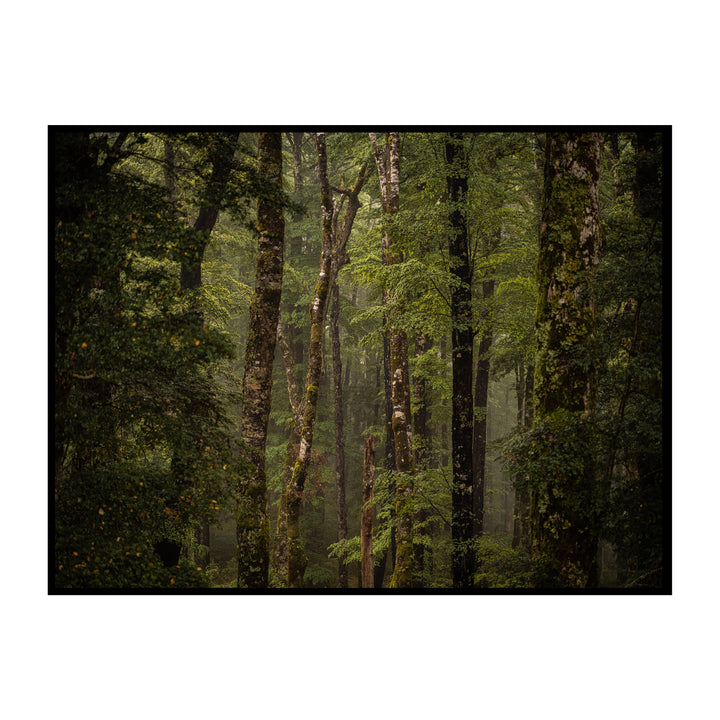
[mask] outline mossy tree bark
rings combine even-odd
[[[452,464],[453,470],[452,493],[452,562],[453,588],[472,588],[475,565],[473,542],[474,531],[473,400],[473,354],[472,271],[469,254],[466,209],[468,186],[468,168],[462,133],[449,133],[445,142],[445,155],[447,166],[446,180],[450,213],[449,248],[450,273],[453,278],[451,290],[452,352],[453,397],[452,402]]]
[[[534,423],[550,423],[564,415],[577,416],[571,430],[577,433],[578,471],[564,466],[559,460],[554,477],[534,478],[531,517],[531,536],[534,551],[541,557],[546,569],[544,584],[551,587],[588,587],[597,582],[595,565],[597,538],[593,516],[593,458],[583,437],[583,421],[593,416],[597,381],[595,337],[595,304],[593,290],[601,243],[599,216],[599,172],[602,137],[600,133],[551,133],[547,135],[542,216],[538,265],[539,292],[535,326],[537,343],[534,396]],[[556,440],[551,432],[548,440],[550,454]]]
[[[251,305],[243,384],[243,404],[241,424],[241,435],[247,446],[247,458],[252,473],[242,479],[239,485],[237,519],[238,587],[261,588],[268,586],[269,564],[269,524],[267,508],[267,487],[265,465],[265,450],[271,402],[272,374],[282,291],[284,234],[285,225],[282,207],[278,197],[259,197],[257,212],[259,233],[256,281]],[[281,133],[258,133],[259,173],[280,192],[282,188],[282,146]]]
[[[412,427],[410,407],[410,385],[407,335],[400,325],[402,303],[394,302],[396,309],[388,319],[390,374],[392,405],[392,425],[397,472],[396,489],[396,555],[391,587],[407,588],[412,586],[413,564],[413,478],[415,470],[412,446]],[[391,265],[403,262],[403,255],[392,245],[393,222],[399,208],[399,187],[400,153],[399,132],[386,133],[385,153],[381,152],[375,134],[370,132],[370,140],[379,176],[384,219],[383,246],[385,264]]]
[[[318,171],[321,189],[322,225],[322,244],[320,266],[313,300],[310,306],[310,341],[308,349],[308,363],[306,375],[302,423],[297,454],[286,492],[286,506],[288,551],[287,584],[291,587],[301,587],[307,561],[300,538],[300,516],[302,497],[308,472],[313,441],[320,381],[322,376],[324,328],[330,290],[345,255],[345,246],[350,234],[359,203],[359,193],[369,175],[367,165],[361,168],[355,185],[351,190],[339,189],[342,194],[347,194],[348,206],[342,227],[338,230],[338,218],[341,204],[334,201],[327,168],[326,133],[316,133],[316,142],[318,157]],[[292,451],[289,445],[288,454]]]

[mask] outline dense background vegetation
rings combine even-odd
[[[338,130],[323,137],[324,152],[314,132],[281,132],[282,182],[273,182],[258,161],[258,135],[248,132],[98,132],[77,128],[51,130],[54,269],[55,424],[53,582],[56,588],[292,587],[527,588],[661,588],[667,566],[663,470],[663,235],[666,131],[646,128],[590,133],[410,131],[376,135]],[[280,326],[271,373],[263,479],[255,483],[242,402],[251,305],[258,296],[266,223],[257,210],[265,202],[285,215]],[[255,487],[262,494],[257,528],[268,540],[267,570],[237,568],[238,512]],[[361,522],[366,441],[372,437],[376,447],[373,496],[365,506],[372,545],[372,584],[362,570]],[[570,181],[584,143],[595,149],[594,181]],[[596,247],[585,255],[575,217],[594,216]],[[299,490],[299,526],[293,536],[293,491]],[[403,459],[398,437],[407,431],[411,455]],[[308,382],[317,361],[320,382]]]

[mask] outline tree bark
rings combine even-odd
[[[362,507],[361,518],[361,532],[360,536],[361,548],[361,582],[362,588],[374,588],[374,575],[372,545],[373,508],[371,506],[373,496],[375,453],[375,438],[373,434],[364,440],[364,454]]]
[[[593,416],[597,382],[595,336],[595,306],[593,284],[600,250],[599,195],[599,173],[602,134],[549,133],[547,138],[542,217],[538,266],[539,293],[536,320],[537,351],[536,356],[534,409],[536,423],[551,421],[558,411],[576,413],[579,422]],[[597,537],[592,515],[593,479],[593,456],[582,456],[582,472],[570,472],[560,467],[556,476],[542,479],[534,493],[531,526],[533,548],[548,566],[547,585],[553,587],[587,587],[596,583]],[[572,501],[583,495],[582,507]]]
[[[445,153],[447,165],[447,187],[450,212],[449,250],[450,272],[454,279],[451,290],[453,400],[452,405],[452,460],[453,472],[452,495],[452,554],[453,588],[472,587],[475,564],[473,542],[474,520],[473,501],[474,491],[473,442],[473,401],[472,384],[473,362],[473,328],[471,287],[472,273],[469,256],[466,208],[468,185],[467,157],[464,150],[462,133],[449,133],[445,143]]]
[[[392,405],[392,425],[396,465],[398,473],[396,484],[396,555],[391,587],[406,588],[412,586],[413,562],[413,525],[412,510],[414,463],[412,448],[412,429],[410,407],[409,365],[407,336],[399,324],[399,316],[389,317],[389,350]],[[394,250],[392,238],[393,222],[399,208],[399,178],[400,156],[398,133],[387,133],[386,138],[386,154],[381,153],[374,133],[370,133],[370,141],[379,175],[384,219],[383,246],[385,262],[390,265],[403,262],[402,254]]]
[[[238,587],[261,588],[268,586],[269,570],[269,522],[267,508],[267,487],[265,467],[265,450],[271,401],[273,360],[275,351],[282,290],[284,235],[284,215],[277,198],[259,197],[257,213],[259,233],[257,270],[255,288],[251,305],[243,384],[243,404],[241,424],[241,435],[248,448],[246,458],[251,468],[251,474],[243,478],[239,484],[237,518]],[[282,188],[282,139],[280,133],[258,133],[259,171],[279,192]]]

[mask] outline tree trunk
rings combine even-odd
[[[528,487],[517,488],[515,495],[514,520],[512,547],[530,551],[529,517],[531,499]],[[517,379],[518,409],[518,426],[527,429],[532,428],[533,418],[533,391],[534,365],[529,365],[523,373],[521,364]]]
[[[389,345],[391,392],[393,409],[392,414],[392,425],[396,465],[398,473],[396,484],[396,556],[391,587],[411,587],[413,568],[413,526],[412,509],[414,462],[412,450],[412,429],[410,409],[409,367],[407,335],[399,325],[399,317],[389,317]],[[387,133],[386,138],[386,154],[381,153],[374,133],[369,134],[379,176],[384,219],[383,246],[385,261],[388,265],[401,263],[404,257],[393,248],[392,237],[392,225],[399,206],[399,172],[400,154],[398,133]]]
[[[246,458],[251,468],[251,475],[242,478],[239,486],[237,520],[238,587],[259,588],[268,587],[269,565],[269,522],[267,510],[267,486],[265,468],[265,450],[271,402],[273,359],[275,352],[282,288],[284,237],[284,215],[276,197],[259,197],[257,210],[259,234],[256,280],[251,308],[245,359],[241,435],[248,448]],[[280,192],[282,186],[282,141],[280,133],[258,133],[259,173]]]
[[[599,174],[601,134],[549,133],[547,137],[542,219],[538,265],[539,296],[536,316],[535,423],[553,422],[559,411],[577,414],[577,432],[582,434],[582,422],[594,414],[597,379],[596,371],[594,278],[600,251],[599,196]],[[555,477],[543,478],[534,494],[531,527],[533,547],[547,566],[546,584],[551,587],[587,587],[596,583],[597,530],[592,513],[594,487],[593,456],[580,449],[582,471],[566,470],[559,459],[559,471]]]
[[[451,291],[453,404],[452,408],[452,463],[453,471],[452,494],[452,567],[454,588],[472,587],[475,564],[473,541],[474,520],[473,503],[474,478],[473,455],[473,402],[472,383],[473,361],[473,325],[471,288],[472,276],[469,255],[466,213],[466,201],[468,186],[468,171],[462,133],[450,133],[445,141],[448,199],[450,210],[449,253],[450,271],[454,279]]]
[[[374,470],[375,458],[375,440],[374,435],[370,435],[365,441],[362,494],[361,531],[360,535],[361,549],[361,582],[362,588],[374,588],[374,575],[372,545],[372,529],[373,509],[371,505],[373,498]]]
[[[330,328],[332,347],[334,398],[334,407],[336,458],[335,478],[336,482],[338,534],[338,541],[345,540],[347,536],[347,524],[345,470],[344,417],[342,385],[342,366],[339,330],[339,289],[336,279],[332,287],[332,305],[330,323]],[[341,557],[339,563],[339,587],[348,588],[348,579],[347,566]]]

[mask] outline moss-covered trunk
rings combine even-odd
[[[550,133],[547,138],[542,217],[538,266],[539,293],[536,320],[537,345],[534,394],[535,423],[549,426],[547,453],[553,454],[557,440],[553,428],[563,426],[563,442],[568,442],[568,432],[576,436],[574,461],[570,464],[559,457],[555,474],[533,479],[531,530],[533,548],[545,566],[544,586],[581,587],[591,586],[596,580],[595,564],[597,540],[593,511],[593,459],[583,425],[594,413],[597,378],[596,364],[594,280],[600,249],[599,198],[599,174],[601,134]]]
[[[252,473],[241,480],[238,496],[237,525],[238,560],[238,587],[267,588],[269,571],[269,522],[267,508],[267,488],[265,466],[265,450],[271,402],[272,376],[282,289],[284,236],[284,220],[282,208],[277,197],[259,197],[257,210],[259,231],[256,282],[250,312],[248,338],[246,346],[241,435],[247,446],[247,458]],[[282,142],[280,133],[258,133],[259,172],[279,193],[282,188]]]

